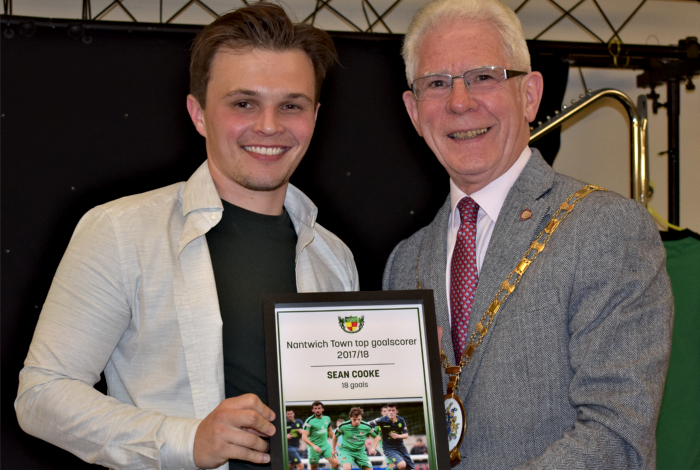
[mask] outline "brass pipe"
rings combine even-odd
[[[630,123],[630,151],[631,173],[631,197],[647,207],[649,185],[648,178],[648,169],[649,165],[646,141],[646,130],[647,122],[646,117],[642,118],[632,100],[624,93],[618,90],[607,88],[594,91],[590,91],[585,95],[581,95],[581,99],[569,106],[563,105],[561,112],[556,111],[554,117],[548,117],[545,122],[539,122],[536,128],[531,127],[530,140],[531,144],[557,127],[561,126],[563,122],[572,117],[602,98],[613,98],[619,101],[627,111]]]

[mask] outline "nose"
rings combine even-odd
[[[448,112],[460,114],[472,110],[478,109],[479,105],[475,98],[475,96],[467,87],[463,78],[459,78],[454,80],[450,95],[447,99],[446,106]]]
[[[284,127],[280,116],[277,109],[271,106],[260,108],[255,124],[254,131],[266,135],[272,135],[284,132]]]

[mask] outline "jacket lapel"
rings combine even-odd
[[[223,207],[205,162],[186,183],[181,193],[183,225],[176,249],[177,256],[174,268],[174,294],[176,303],[177,315],[196,417],[202,419],[225,398],[223,369],[222,322],[213,270],[205,234],[220,221]]]
[[[479,281],[470,317],[469,328],[469,338],[473,334],[474,330],[499,290],[501,284],[516,266],[532,242],[553,213],[552,207],[539,198],[551,188],[554,178],[554,171],[542,158],[537,150],[533,149],[533,153],[518,179],[509,192],[498,217],[479,276]],[[461,382],[461,395],[465,395],[471,386],[484,356],[489,347],[493,332],[497,326],[499,317],[511,313],[506,308],[508,300],[499,311],[487,334],[475,351],[469,364],[462,373]],[[529,219],[521,220],[522,212],[529,209],[533,213]]]
[[[443,335],[442,348],[451,363],[454,359],[454,351],[452,346],[446,289],[447,234],[450,211],[450,200],[449,195],[446,201],[438,212],[432,223],[427,227],[419,249],[420,260],[416,260],[418,267],[418,278],[423,289],[432,289],[434,293],[435,310],[437,323],[444,330]],[[443,373],[443,387],[447,384],[446,375]]]

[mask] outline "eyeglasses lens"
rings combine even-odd
[[[471,93],[482,93],[494,91],[503,87],[505,83],[505,72],[503,68],[497,67],[487,67],[466,72],[463,76],[457,77],[453,77],[447,74],[436,74],[423,77],[415,80],[413,84],[413,90],[417,100],[434,100],[446,98],[450,95],[453,85],[453,79],[463,79],[468,88]]]

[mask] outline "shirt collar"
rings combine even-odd
[[[450,179],[451,220],[455,220],[454,214],[456,206],[461,199],[466,196],[470,196],[479,206],[490,219],[495,223],[508,193],[520,175],[529,160],[532,153],[531,149],[527,145],[521,154],[513,165],[502,175],[483,188],[469,195],[465,193]]]
[[[187,216],[190,212],[202,210],[214,212],[223,212],[223,206],[210,173],[207,160],[195,172],[186,183],[182,193],[183,216]],[[292,218],[295,228],[299,233],[299,225],[314,226],[318,210],[314,203],[299,189],[290,184],[287,188],[284,205]]]

